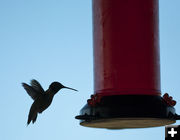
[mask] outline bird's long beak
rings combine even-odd
[[[71,90],[78,91],[78,90],[68,87],[64,87],[66,86],[63,87]]]

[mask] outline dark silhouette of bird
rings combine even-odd
[[[33,79],[32,81],[31,79],[30,85],[26,84],[27,83],[22,83],[22,85],[28,94],[34,101],[32,105],[31,106],[28,117],[27,125],[29,125],[32,120],[32,122],[33,124],[36,120],[38,115],[38,113],[42,113],[43,111],[49,107],[52,102],[54,96],[59,90],[63,88],[70,89],[76,91],[78,90],[71,88],[65,86],[58,82],[54,82],[50,84],[49,88],[45,91],[44,90],[40,84],[37,80]]]

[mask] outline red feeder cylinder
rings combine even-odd
[[[93,0],[93,23],[94,27],[93,29],[94,37],[93,35],[94,43],[94,87],[95,93],[105,95],[160,95],[160,71],[159,48],[159,40],[158,17],[158,0]]]
[[[87,104],[81,109],[80,115],[75,118],[81,119],[81,125],[91,127],[115,129],[124,128],[134,128],[160,126],[170,124],[175,122],[175,120],[169,117],[175,115],[175,111],[173,107],[168,106],[163,100],[161,96],[160,81],[159,31],[159,18],[158,20],[159,13],[158,0],[93,0],[93,38],[94,60],[94,94],[93,98],[89,99]]]

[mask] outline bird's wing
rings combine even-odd
[[[34,79],[30,81],[32,82],[30,83],[33,88],[37,91],[42,94],[44,94],[45,91],[44,90],[40,84],[37,80]]]
[[[22,83],[22,85],[28,94],[30,96],[32,96],[30,97],[34,100],[41,95],[41,93],[37,91],[32,87],[25,83]]]

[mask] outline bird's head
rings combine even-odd
[[[70,89],[76,91],[78,90],[68,87],[67,87],[58,82],[54,82],[50,84],[52,85],[49,86],[49,89],[56,93],[61,89],[64,88]]]

